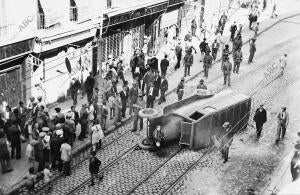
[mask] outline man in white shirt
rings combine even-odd
[[[289,115],[286,111],[286,107],[282,107],[282,111],[278,113],[277,118],[278,122],[277,131],[277,135],[276,144],[278,143],[280,139],[284,139],[285,133],[286,133],[286,129],[288,125],[289,121]]]
[[[67,139],[64,139],[60,149],[61,155],[61,159],[63,163],[63,172],[65,176],[70,176],[71,172],[71,164],[72,150],[71,146],[67,143]]]

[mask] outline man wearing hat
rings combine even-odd
[[[252,63],[253,58],[256,51],[255,39],[251,39],[250,44],[249,42],[250,50],[249,48],[250,56],[249,54],[248,64]]]
[[[221,154],[223,159],[224,159],[223,163],[225,163],[228,161],[229,149],[232,143],[233,139],[233,134],[230,123],[229,122],[225,122],[222,127],[223,131],[217,136],[215,135],[212,136],[212,140],[215,145],[219,149],[221,149]]]
[[[204,86],[204,81],[202,78],[197,86],[197,89],[202,89],[207,90],[207,86],[205,84]]]
[[[208,72],[210,67],[211,69],[213,58],[210,54],[211,53],[207,51],[205,54],[203,62],[204,76],[204,78],[205,76],[207,80],[208,78]]]
[[[37,98],[38,102],[37,102],[39,109],[41,106],[45,106],[43,107],[46,108],[46,104],[42,97],[43,96],[38,96]]]
[[[168,56],[166,53],[164,56],[164,60],[163,58],[160,63],[161,75],[166,75],[169,64],[169,60],[168,59],[167,60]]]
[[[263,105],[259,105],[261,106],[256,110],[253,121],[254,120],[256,124],[257,135],[257,139],[259,139],[260,138],[263,126],[263,125],[267,120],[267,113],[265,109],[264,110]]]
[[[178,41],[177,46],[175,48],[175,53],[177,60],[175,67],[175,70],[179,68],[180,68],[180,64],[182,56],[182,50],[181,43],[182,42]]]
[[[153,84],[154,83],[150,83],[149,88],[148,95],[147,93],[147,98],[146,107],[149,108],[153,108],[154,106],[155,94],[155,90]]]
[[[206,41],[206,38],[204,38],[202,42],[201,42],[199,46],[201,53],[201,58],[200,62],[202,62],[204,57],[204,55],[206,52],[206,51],[208,44]]]
[[[77,103],[77,98],[78,90],[81,89],[81,85],[79,80],[76,77],[72,78],[72,79],[70,83],[70,87],[71,97],[73,101],[73,105],[76,105]]]
[[[280,139],[284,139],[285,133],[286,133],[286,129],[288,125],[289,121],[289,115],[286,111],[286,107],[282,107],[282,108],[281,112],[278,113],[277,118],[278,123],[277,130],[277,136],[276,143],[278,143]]]
[[[128,99],[128,95],[127,86],[123,86],[121,93],[120,91],[120,96],[122,104],[122,112],[121,110],[122,114],[122,117],[125,118],[126,112],[127,103]]]
[[[52,163],[50,164],[52,165],[51,168],[55,170],[57,167],[60,172],[62,169],[62,162],[60,158],[61,155],[60,150],[61,145],[64,138],[63,137],[63,132],[62,128],[60,124],[57,124],[55,133],[51,139],[50,146],[50,151]],[[58,161],[58,165],[57,163]]]
[[[239,50],[235,50],[233,53],[233,57],[234,65],[233,73],[237,73],[238,75],[239,71],[239,68],[241,63],[243,59],[243,57],[241,49],[237,49]]]
[[[134,122],[132,132],[136,131],[137,130],[138,122],[139,120],[140,124],[140,132],[143,128],[143,118],[139,116],[139,112],[140,110],[145,108],[146,107],[146,103],[144,99],[143,100],[143,95],[141,91],[139,91],[139,96],[136,104],[133,104],[134,110]]]
[[[93,76],[93,74],[91,71],[90,73],[86,80],[84,84],[85,91],[87,94],[87,100],[89,103],[92,99],[93,93],[93,89],[95,84],[95,80]]]
[[[296,144],[294,148],[295,148],[294,154],[291,161],[291,165],[290,169],[292,177],[293,182],[294,181],[298,179],[300,175],[300,144]]]
[[[65,125],[67,125],[68,126],[70,130],[69,135],[70,135],[69,139],[69,143],[72,143],[69,145],[73,145],[73,141],[74,143],[76,136],[76,132],[75,123],[72,119],[71,121],[72,115],[73,114],[69,112],[66,114]]]
[[[129,93],[129,101],[130,103],[129,114],[132,114],[133,108],[133,104],[136,104],[138,97],[139,93],[138,95],[138,84],[134,79],[132,88],[130,88]]]
[[[223,86],[224,85],[228,84],[228,86],[232,86],[230,84],[230,77],[232,69],[232,65],[230,61],[229,62],[229,57],[227,56],[223,59],[225,60],[222,66],[222,69],[224,77],[224,82]]]
[[[193,62],[193,57],[191,49],[189,49],[186,53],[183,60],[184,62],[184,68],[185,66],[184,73],[184,77],[188,76],[186,75],[190,76],[190,67],[192,66]]]
[[[241,49],[243,44],[242,37],[240,33],[239,32],[235,38],[234,37],[233,44],[233,52]]]
[[[168,89],[168,82],[165,76],[166,75],[163,75],[161,76],[162,80],[160,87],[160,93],[161,95],[159,101],[158,105],[159,104],[163,103],[161,102],[166,102],[165,94]]]
[[[182,100],[184,92],[184,78],[181,78],[181,80],[177,87],[177,91],[176,92],[178,97],[178,101]]]
[[[211,47],[212,49],[212,56],[214,61],[216,60],[218,49],[219,51],[219,45],[220,45],[217,41],[217,39],[215,39]]]
[[[229,58],[229,53],[230,53],[229,49],[229,45],[227,44],[226,43],[225,47],[222,52],[222,66],[224,64],[225,58]]]

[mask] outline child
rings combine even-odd
[[[34,173],[34,167],[30,167],[29,170],[29,174],[25,176],[24,180],[25,178],[26,180],[26,186],[29,192],[29,194],[34,194],[34,189],[37,176]]]
[[[101,115],[101,124],[103,125],[103,129],[105,132],[106,128],[106,123],[108,112],[106,105],[106,103],[103,103],[103,105]]]
[[[44,177],[44,182],[46,185],[48,189],[47,190],[46,189],[47,193],[49,193],[51,188],[52,188],[52,186],[50,182],[50,179],[52,175],[51,171],[50,173],[49,163],[47,163],[46,162],[45,167],[43,171]]]
[[[108,99],[108,103],[110,110],[110,120],[112,120],[115,116],[115,109],[114,104],[115,100],[115,96],[113,93]]]

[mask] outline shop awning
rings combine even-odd
[[[0,62],[11,59],[15,57],[25,55],[32,52],[34,44],[34,38],[30,38],[32,39],[29,39],[14,43],[6,45],[0,47]]]
[[[178,15],[179,10],[177,9],[166,13],[162,15],[161,19],[160,28],[161,29],[172,26],[173,25],[177,24],[178,20]]]

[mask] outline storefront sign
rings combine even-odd
[[[32,51],[33,47],[33,39],[28,39],[30,40],[26,40],[19,42],[7,45],[0,47],[0,61],[6,58],[12,57],[17,55],[24,54],[24,53]]]
[[[130,20],[136,19],[140,17],[142,17],[163,11],[168,7],[168,3],[166,2],[164,2],[164,3],[150,7],[146,8],[143,8],[135,10],[119,15],[113,16],[103,22],[103,26],[105,27],[114,25],[126,22]],[[174,1],[178,1],[180,0],[176,0]]]

